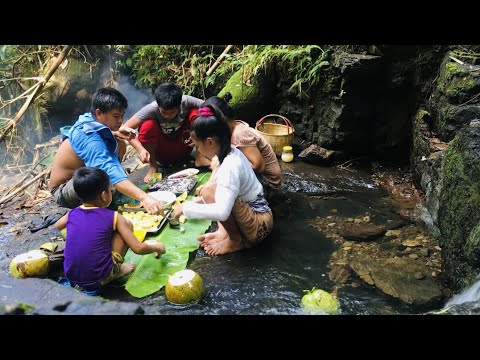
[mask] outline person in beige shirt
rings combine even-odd
[[[224,99],[216,96],[212,96],[205,101],[201,106],[213,105],[220,109],[231,131],[231,142],[232,146],[237,147],[247,158],[255,172],[260,175],[262,184],[266,187],[273,189],[279,189],[281,184],[281,170],[276,156],[270,144],[254,129],[249,126],[246,122],[235,119],[233,109],[229,106],[228,101],[232,98],[231,94],[226,92]],[[196,166],[210,166],[210,160],[206,157],[197,151],[197,155],[195,163]]]

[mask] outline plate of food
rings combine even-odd
[[[159,230],[166,221],[166,217],[159,215],[152,215],[142,211],[125,211],[121,213],[123,217],[132,222],[135,231],[140,234],[143,231],[147,233],[155,232]],[[143,239],[141,240],[137,235],[138,240],[143,242]]]
[[[168,176],[168,179],[176,179],[189,178],[199,173],[199,170],[194,168],[188,168]]]
[[[175,193],[171,191],[165,191],[157,190],[159,191],[150,192],[149,195],[153,197],[161,203],[163,209],[165,209],[171,206],[175,201],[177,197]]]
[[[149,185],[149,191],[163,191],[172,192],[176,194],[181,194],[185,192],[189,193],[194,187],[198,181],[196,177],[191,177],[189,178],[163,179],[163,180],[153,184]]]

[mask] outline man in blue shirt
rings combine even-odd
[[[118,90],[111,88],[101,88],[93,95],[91,113],[85,113],[79,117],[60,146],[54,160],[50,176],[49,188],[56,202],[61,206],[71,208],[81,205],[81,201],[76,194],[73,185],[72,177],[75,170],[83,166],[100,168],[109,175],[111,184],[121,193],[140,201],[143,207],[151,214],[164,214],[160,202],[152,197],[132,183],[128,178],[121,165],[119,153],[124,153],[125,145],[124,143],[121,150],[117,148],[117,141],[112,132],[117,132],[122,124],[125,111],[128,105],[126,98]],[[129,138],[135,137],[135,131],[127,128]]]

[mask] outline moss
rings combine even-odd
[[[242,75],[243,72],[241,68],[228,80],[225,86],[218,95],[219,97],[223,97],[226,92],[230,92],[232,96],[232,100],[230,102],[230,106],[235,107],[241,105],[246,102],[250,102],[259,96],[259,89],[258,85],[255,85],[255,80],[252,85],[248,85],[243,82]]]
[[[450,62],[447,62],[444,67],[443,79],[444,77],[445,81],[447,81],[451,80],[455,74],[462,73],[463,71],[459,66],[459,64]]]
[[[339,77],[332,74],[328,74],[323,82],[322,87],[323,92],[328,93],[339,93],[338,84]]]
[[[480,214],[478,210],[480,206],[480,186],[476,180],[479,168],[478,160],[470,159],[467,155],[467,145],[458,134],[449,145],[446,151],[443,168],[443,188],[440,196],[439,223],[444,243],[444,259],[452,281],[454,290],[460,289],[471,275],[478,272],[478,263],[477,259],[479,252],[478,245],[480,241]]]
[[[274,97],[272,93],[271,84],[268,77],[262,74],[258,74],[251,80],[251,84],[248,85],[243,82],[242,75],[243,72],[241,68],[229,79],[223,89],[219,92],[218,96],[223,97],[226,92],[231,92],[232,98],[229,103],[234,111],[237,117],[246,121],[252,126],[258,119],[272,111],[272,102]]]
[[[465,255],[467,260],[472,263],[480,263],[480,221],[474,227],[470,233],[466,241],[465,248]]]
[[[448,87],[448,83],[456,76],[460,76],[464,74],[464,70],[461,68],[459,64],[452,62],[448,59],[446,63],[443,66],[440,76],[437,81],[437,86],[439,90],[444,91]]]
[[[23,310],[25,314],[29,314],[33,312],[34,309],[35,311],[35,306],[34,306],[30,304],[20,302],[16,302],[17,306]]]
[[[448,85],[446,89],[446,94],[451,97],[457,96],[460,92],[464,92],[467,93],[471,90],[475,88],[477,85],[475,79],[472,77],[455,77]]]
[[[478,273],[474,270],[470,269],[466,271],[466,272],[463,279],[460,280],[459,284],[459,288],[464,289],[468,288],[478,281]]]
[[[422,119],[426,116],[430,116],[430,114],[427,110],[421,109],[419,109],[416,115],[416,120],[424,120]]]

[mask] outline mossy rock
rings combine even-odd
[[[446,102],[441,102],[438,106],[437,110],[436,127],[439,137],[446,141],[452,140],[456,133],[464,126],[469,124],[472,119],[480,118],[480,107],[475,105],[456,106]]]
[[[437,88],[442,94],[446,95],[450,103],[459,105],[471,100],[480,90],[480,74],[476,71],[472,71],[468,66],[452,62],[448,56],[447,56],[442,65],[440,75],[437,81]]]
[[[443,187],[440,196],[439,221],[443,244],[444,269],[454,291],[459,290],[471,284],[480,267],[480,214],[478,210],[480,206],[480,184],[478,180],[480,176],[480,128],[464,127],[450,143],[446,151],[442,169],[443,177]]]
[[[273,87],[267,76],[262,73],[255,75],[249,82],[245,82],[243,78],[243,70],[240,69],[229,79],[224,87],[217,96],[222,97],[229,91],[232,96],[229,105],[233,108],[236,118],[241,119],[247,122],[252,126],[263,116],[273,112],[274,106],[272,99],[274,98],[273,94]]]

